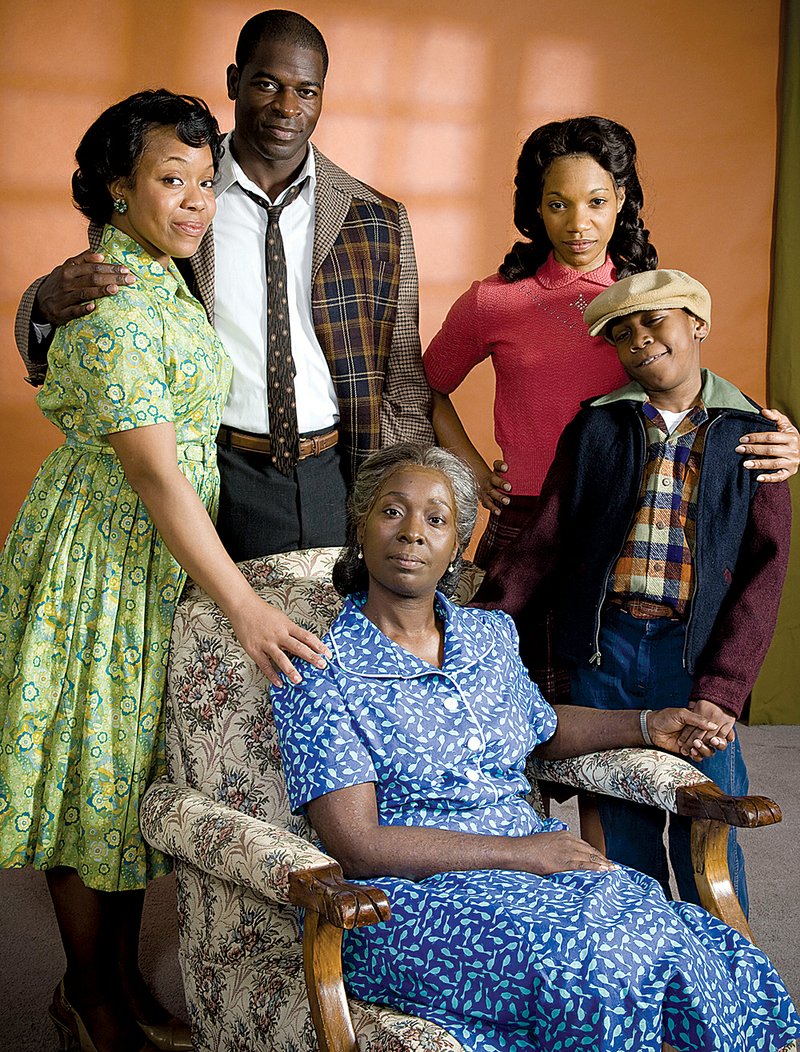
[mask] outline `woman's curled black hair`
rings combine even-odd
[[[107,223],[112,213],[112,197],[108,185],[118,179],[131,177],[145,148],[148,132],[157,127],[174,126],[177,139],[194,148],[210,147],[215,173],[223,152],[222,139],[217,121],[203,100],[189,95],[177,95],[163,88],[138,92],[108,108],[97,118],[84,135],[76,151],[77,168],[72,177],[72,193],[76,207],[91,220],[99,224]]]
[[[544,181],[550,166],[557,158],[580,155],[589,156],[613,178],[616,187],[625,190],[625,196],[608,249],[619,279],[635,273],[658,268],[658,256],[640,217],[643,201],[643,193],[636,169],[636,143],[627,128],[609,119],[596,116],[584,116],[549,123],[536,129],[524,143],[519,159],[515,181],[514,222],[517,229],[528,240],[516,242],[498,270],[508,281],[517,281],[534,275],[547,258],[552,248],[540,212]]]

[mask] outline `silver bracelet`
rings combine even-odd
[[[649,733],[647,723],[647,716],[654,710],[641,710],[639,714],[640,729],[643,740],[647,746],[654,747],[654,744]]]

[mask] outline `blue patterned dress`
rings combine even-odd
[[[66,866],[76,870],[86,886],[103,891],[140,889],[171,866],[168,858],[146,845],[138,826],[139,801],[149,783],[165,773],[163,699],[172,620],[185,575],[160,538],[142,501],[130,486],[107,434],[165,422],[174,424],[179,468],[213,515],[220,490],[214,442],[230,382],[231,363],[202,310],[173,263],[166,269],[132,239],[110,226],[104,229],[101,248],[107,261],[126,265],[137,283],[97,302],[96,311],[57,330],[50,352],[48,377],[37,399],[44,414],[65,434],[65,442],[45,460],[17,517],[0,558],[0,868]]]
[[[781,981],[763,952],[699,907],[666,900],[656,881],[623,867],[609,873],[569,872],[543,877],[508,871],[445,872],[418,882],[392,877],[369,880],[388,895],[393,917],[385,924],[345,933],[345,976],[350,993],[363,1000],[388,1004],[441,1025],[473,1052],[624,1052],[661,1052],[663,1038],[681,1052],[772,1052],[800,1034],[800,1022]],[[360,611],[364,596],[350,597],[326,638],[334,656],[324,671],[306,667],[302,684],[273,691],[273,702],[291,805],[297,811],[322,794],[357,784],[375,783],[380,824],[432,826],[471,833],[519,836],[565,827],[555,820],[542,821],[526,801],[525,757],[555,732],[556,717],[520,663],[514,626],[505,614],[456,607],[437,594],[437,609],[446,627],[442,669],[428,665],[387,638]]]

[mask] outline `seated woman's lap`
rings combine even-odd
[[[386,924],[345,933],[344,969],[350,993],[364,1000],[390,1003],[403,1011],[444,1024],[468,1049],[525,1051],[539,1047],[530,1039],[580,1041],[590,1033],[610,1052],[627,1047],[613,1035],[619,1020],[626,1039],[637,1032],[641,1049],[661,1049],[662,1031],[680,1047],[683,1028],[708,1035],[708,1049],[726,1047],[715,1042],[728,1033],[731,1042],[758,1017],[761,1028],[782,988],[765,956],[758,949],[701,909],[685,903],[667,903],[656,883],[639,873],[622,868],[610,874],[568,872],[545,878],[528,874],[493,871],[440,874],[418,883],[390,877],[372,881],[389,894],[393,918]],[[465,1021],[455,1032],[453,1019]]]

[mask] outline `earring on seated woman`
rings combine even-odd
[[[119,214],[123,215],[127,212],[128,208],[127,202],[122,198],[114,198],[112,207],[114,211]]]

